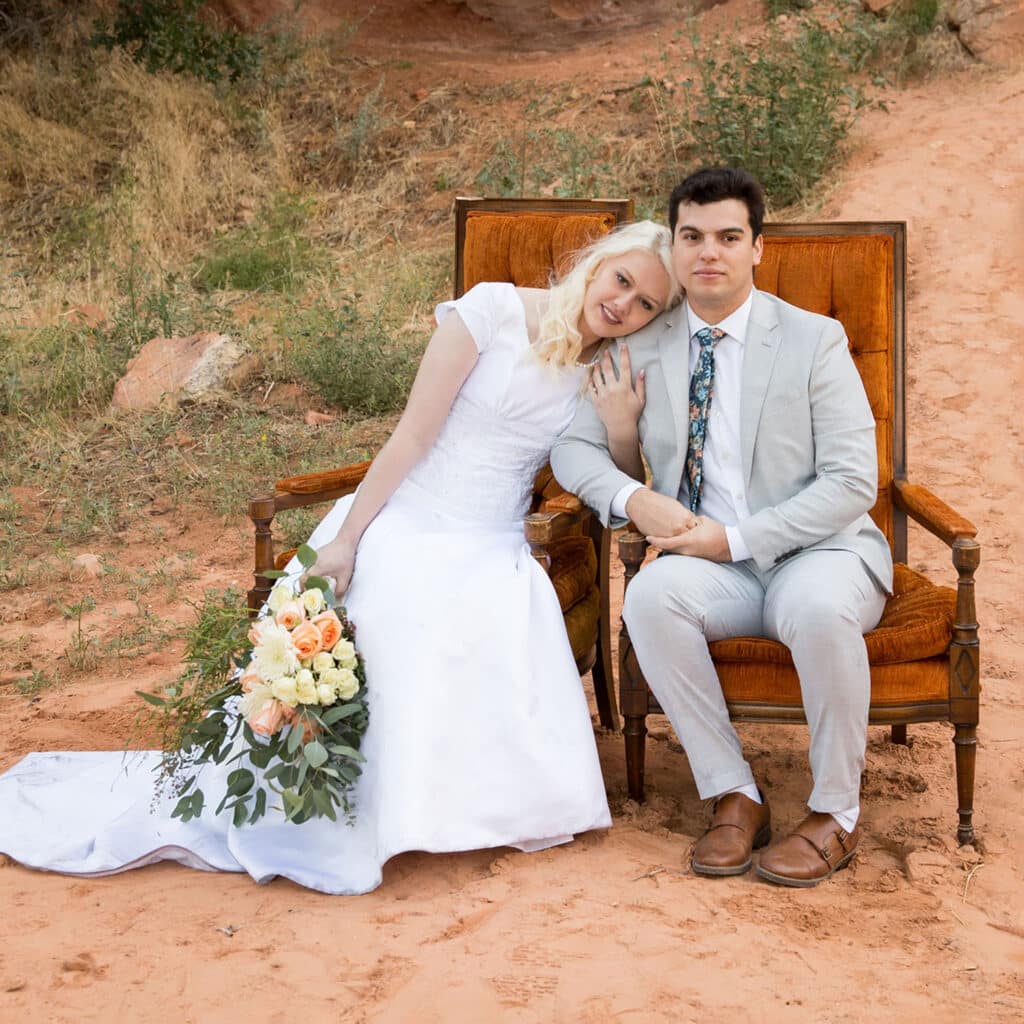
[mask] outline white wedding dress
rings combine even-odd
[[[371,721],[362,746],[367,760],[355,791],[355,825],[317,819],[295,826],[275,811],[251,826],[235,827],[209,805],[200,819],[184,824],[169,816],[173,798],[153,799],[158,753],[32,753],[0,777],[0,851],[33,868],[97,877],[168,859],[206,870],[245,871],[261,883],[279,875],[327,893],[361,894],[380,885],[382,864],[404,850],[447,852],[506,846],[532,851],[571,840],[573,834],[611,824],[588,710],[553,589],[524,542],[521,519],[528,510],[534,476],[574,411],[584,371],[552,371],[536,361],[529,348],[523,305],[511,284],[484,284],[437,308],[438,321],[457,311],[481,351],[436,442],[367,529],[358,550],[356,570],[345,602],[367,669]],[[352,500],[343,498],[309,539],[314,548],[332,540]],[[208,800],[223,793],[223,769],[210,765],[200,778]]]

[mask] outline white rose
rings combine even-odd
[[[280,583],[273,588],[268,600],[268,607],[272,614],[276,614],[285,603],[293,599],[292,589],[290,585],[286,583]]]
[[[312,667],[315,672],[320,674],[334,667],[334,659],[331,653],[326,651],[322,651],[316,655],[312,661]]]
[[[342,668],[350,670],[356,668],[357,660],[356,651],[354,646],[351,641],[343,638],[338,640],[331,652],[334,659]]]
[[[278,679],[271,684],[271,692],[273,697],[289,707],[293,708],[300,702],[295,677],[291,676],[285,676]]]
[[[248,693],[243,695],[238,705],[240,714],[247,720],[260,710],[273,695],[271,687],[258,682]]]
[[[296,675],[295,679],[298,697],[301,703],[306,704],[317,703],[317,695],[316,682],[312,672],[308,669],[301,669]]]
[[[303,592],[300,597],[300,600],[307,613],[311,616],[319,613],[325,606],[325,602],[323,592],[318,588],[311,588]]]
[[[348,700],[356,694],[359,688],[359,682],[353,671],[348,668],[339,667],[333,670],[328,681],[333,687],[339,699]]]
[[[332,704],[336,698],[334,687],[328,683],[320,682],[316,688],[318,701],[321,705],[326,706]]]

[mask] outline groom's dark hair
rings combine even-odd
[[[674,188],[669,199],[668,210],[669,226],[674,239],[681,203],[704,205],[730,199],[736,199],[746,204],[752,236],[755,241],[762,232],[765,210],[763,191],[760,184],[754,176],[741,168],[729,167],[702,168],[692,174]]]

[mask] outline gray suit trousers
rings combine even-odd
[[[869,668],[863,634],[879,623],[886,596],[860,558],[850,551],[814,549],[802,553],[763,573],[750,561],[722,564],[683,555],[665,555],[644,566],[628,587],[623,613],[640,667],[685,748],[701,799],[707,799],[755,781],[728,713],[707,642],[738,635],[761,636],[781,641],[790,649],[798,674],[810,735],[809,757],[814,783],[808,804],[812,812],[838,812],[857,806],[865,752],[870,686]]]

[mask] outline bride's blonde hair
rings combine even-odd
[[[605,261],[638,250],[649,252],[660,260],[670,280],[670,291],[665,309],[672,307],[680,296],[680,289],[673,272],[671,260],[671,234],[668,229],[649,220],[625,224],[575,253],[571,265],[562,278],[552,283],[547,308],[540,321],[534,352],[541,361],[557,368],[573,365],[578,359],[583,347],[579,324],[587,289]]]

